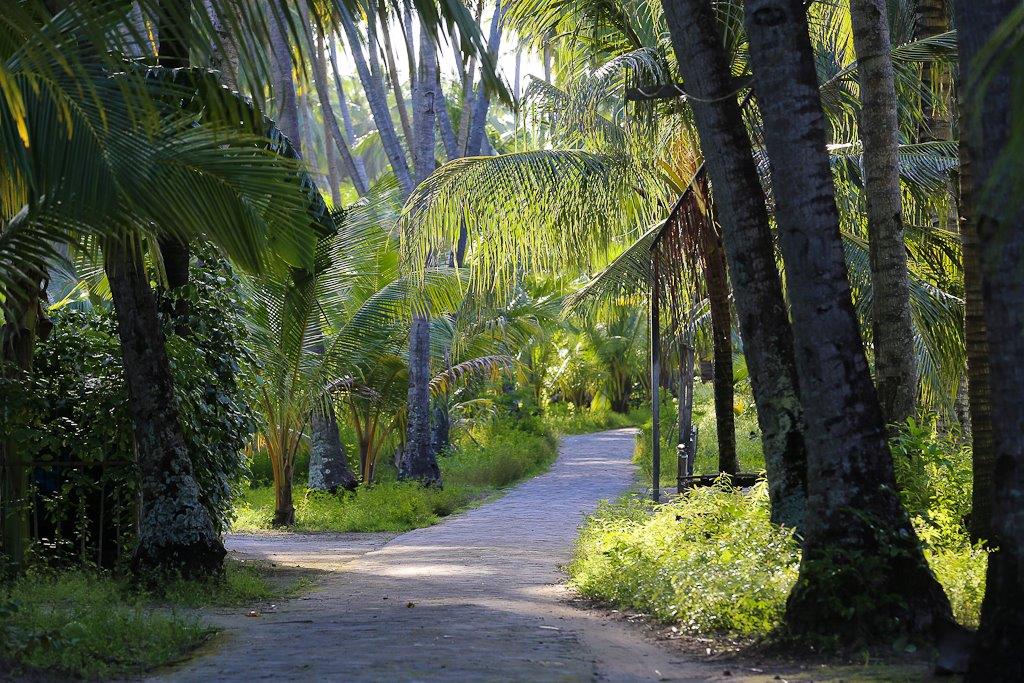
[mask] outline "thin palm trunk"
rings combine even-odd
[[[885,0],[851,0],[850,7],[854,45],[857,56],[861,100],[860,133],[862,142],[872,291],[872,331],[875,361],[875,378],[879,400],[885,418],[889,424],[901,424],[914,413],[917,390],[917,372],[914,354],[914,333],[910,305],[910,286],[905,242],[899,169],[899,135],[894,72]]]
[[[476,93],[476,97],[471,115],[469,130],[466,147],[466,156],[477,156],[483,151],[487,116],[490,100],[482,81]],[[488,44],[488,53],[492,60],[496,60],[499,53],[503,32],[502,27],[505,8],[500,0],[497,0],[491,22]]]
[[[734,402],[734,381],[731,330],[731,308],[729,302],[729,288],[724,250],[719,236],[714,230],[710,221],[705,221],[701,237],[701,256],[705,284],[708,295],[711,320],[714,372],[713,387],[718,445],[718,468],[720,472],[734,474],[739,470],[736,451]]]
[[[370,182],[368,176],[363,159],[354,149],[356,138],[355,129],[340,73],[337,60],[337,52],[335,42],[331,39],[329,53],[335,87],[337,93],[339,106],[345,128],[345,141],[353,152],[353,164],[356,174]]]
[[[960,50],[960,72],[964,87],[963,137],[971,165],[971,182],[967,188],[971,209],[968,219],[977,238],[991,374],[989,378],[992,423],[1000,428],[993,433],[991,459],[994,464],[991,483],[986,482],[982,494],[991,496],[988,537],[995,550],[990,556],[980,624],[967,678],[971,681],[1012,681],[1024,679],[1024,652],[1019,645],[1019,634],[1024,615],[1024,421],[1024,367],[1021,363],[1024,351],[1024,232],[1021,228],[1021,207],[1016,195],[1019,179],[996,165],[1010,147],[1013,104],[1020,99],[1012,59],[986,73],[979,73],[978,54],[991,43],[1007,18],[1021,6],[1018,0],[997,0],[981,3],[958,0],[955,4]],[[974,111],[975,104],[982,105],[979,83],[987,77],[982,110]]]
[[[354,19],[348,8],[343,3],[339,8],[339,17],[349,45],[349,50],[361,82],[387,157],[400,186],[405,194],[410,194],[414,186],[405,154],[395,130],[382,80],[379,75],[372,73],[362,49],[360,38],[355,26]],[[372,40],[369,53],[373,55]]]
[[[430,321],[427,312],[415,312],[409,334],[409,383],[407,401],[408,420],[405,447],[402,451],[399,472],[401,478],[417,480],[426,485],[441,486],[441,476],[435,453],[431,447],[430,410]],[[421,182],[436,169],[435,146],[437,65],[436,50],[427,33],[423,30],[420,37],[419,73],[414,110],[416,143],[417,181]]]
[[[156,303],[139,245],[131,240],[124,244],[112,241],[105,247],[105,267],[115,310],[135,439],[140,482],[139,538],[132,566],[138,572],[178,572],[191,578],[219,573],[225,550],[208,511],[202,504],[174,398],[173,382],[162,329],[157,316]]]
[[[826,130],[803,0],[750,0],[745,6],[746,26],[776,200],[776,212],[793,321],[795,356],[807,429],[808,501],[800,575],[787,603],[785,625],[795,635],[875,643],[905,632],[927,633],[952,623],[950,603],[926,563],[917,536],[898,497],[885,428],[854,313],[826,144]]]
[[[343,159],[357,192],[361,196],[365,196],[369,190],[369,181],[365,174],[365,167],[360,170],[356,163],[347,139],[340,129],[330,98],[330,92],[327,84],[326,65],[323,58],[322,43],[321,38],[317,52],[312,58],[312,67],[315,87],[319,98],[326,129],[326,134],[330,139],[334,147]]]
[[[409,149],[413,150],[413,136],[412,125],[402,88],[389,30],[385,22],[382,28],[384,57],[390,83],[401,125]],[[416,85],[410,78],[411,91],[414,98]],[[416,68],[412,65],[411,69]],[[375,20],[371,17],[371,21]]]

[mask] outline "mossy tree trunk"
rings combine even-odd
[[[158,318],[155,299],[138,242],[126,237],[124,242],[110,241],[105,248],[105,266],[115,310],[138,458],[141,503],[138,545],[132,562],[136,573],[178,572],[190,578],[208,575],[220,572],[225,551],[208,511],[200,502],[200,491],[194,476],[174,397],[173,381],[162,328]]]
[[[776,212],[793,321],[795,356],[807,429],[808,501],[800,575],[786,605],[785,625],[792,635],[844,643],[891,643],[895,634],[934,636],[937,630],[953,622],[949,601],[927,565],[916,534],[898,497],[884,422],[870,374],[854,311],[826,146],[826,123],[822,112],[805,6],[802,0],[749,0],[745,6],[745,20],[776,200]]]
[[[802,523],[806,501],[806,454],[791,328],[775,258],[775,251],[764,195],[740,107],[732,93],[735,84],[730,77],[729,62],[711,5],[700,0],[666,0],[663,4],[685,88],[701,97],[690,101],[700,138],[726,253],[737,315],[762,436],[773,522],[797,527]]]

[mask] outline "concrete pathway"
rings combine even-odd
[[[706,680],[720,677],[722,668],[686,661],[681,654],[649,640],[629,625],[568,604],[561,565],[568,561],[580,521],[601,499],[614,499],[633,483],[632,451],[636,431],[628,429],[564,438],[559,458],[549,472],[523,483],[498,500],[430,527],[391,538],[382,535],[336,534],[238,536],[230,539],[230,548],[281,563],[332,570],[312,593],[253,619],[236,614],[216,618],[227,632],[205,655],[162,678],[179,681],[583,681]]]

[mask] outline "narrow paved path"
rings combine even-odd
[[[224,617],[227,639],[205,656],[169,674],[172,680],[203,681],[224,680],[475,681],[706,680],[722,671],[682,660],[682,656],[650,641],[630,626],[569,605],[560,566],[568,561],[580,521],[602,499],[614,499],[632,485],[634,429],[564,438],[558,459],[549,472],[522,484],[500,499],[429,528],[412,531],[389,541],[376,535],[359,541],[357,535],[287,535],[233,538],[233,548],[284,563],[334,569],[308,597],[289,602],[258,618]]]

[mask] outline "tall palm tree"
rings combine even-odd
[[[745,5],[745,20],[774,188],[786,188],[774,195],[792,315],[798,375],[807,428],[808,502],[800,576],[787,603],[786,626],[795,634],[876,640],[900,631],[932,633],[952,620],[949,602],[924,559],[918,539],[898,498],[882,415],[872,383],[855,315],[840,234],[833,181],[826,149],[826,134],[805,6],[798,0],[753,0]],[[870,595],[870,609],[857,608]]]
[[[1024,237],[1020,228],[1019,161],[1007,155],[1021,149],[1020,125],[1011,114],[1015,102],[1020,102],[1019,60],[1024,12],[1019,3],[1004,0],[988,3],[955,2],[955,9],[961,44],[960,73],[965,92],[964,145],[970,158],[972,182],[967,189],[972,210],[967,217],[978,237],[988,348],[991,366],[991,404],[994,432],[992,459],[996,475],[982,494],[991,496],[990,538],[995,549],[989,560],[985,598],[982,607],[981,621],[967,679],[1009,681],[1024,675],[1024,655],[1012,643],[1014,630],[1020,624],[1024,583],[1020,570],[1024,563],[1024,530],[1020,524],[1024,486],[1024,414],[1019,398],[1024,382],[1024,372],[1018,360],[1024,348],[1024,282],[1020,266],[1024,257]]]

